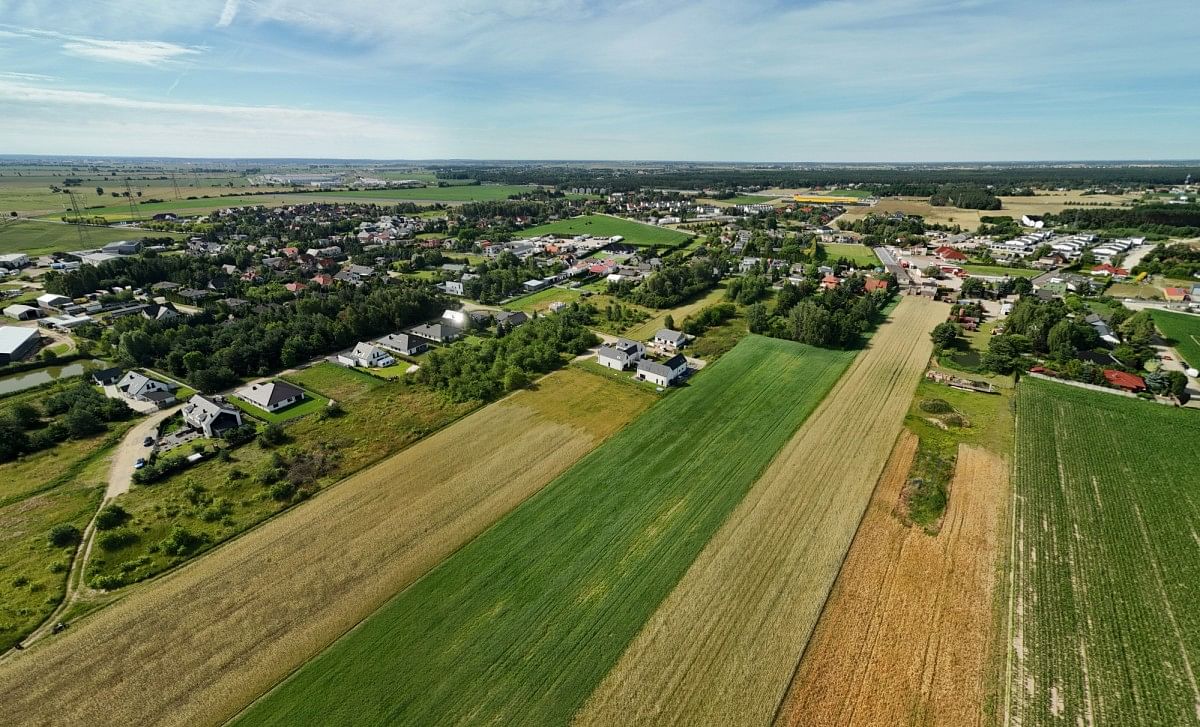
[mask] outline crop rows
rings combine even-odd
[[[1182,725],[1200,721],[1200,556],[1200,418],[1193,412],[1036,380],[1025,380],[1019,390],[1015,486],[1016,591],[1014,595],[1012,668],[1007,705],[1012,723],[1029,727],[1046,724]]]

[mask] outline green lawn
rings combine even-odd
[[[525,237],[531,237],[545,235],[571,236],[585,234],[600,237],[622,236],[626,244],[637,246],[655,246],[677,247],[687,242],[691,236],[683,232],[607,215],[593,214],[552,222],[524,230],[520,234]]]
[[[581,299],[583,290],[579,289],[567,289],[555,287],[551,287],[509,301],[504,307],[516,311],[523,311],[528,313],[545,311],[552,302],[559,301],[567,304]]]
[[[999,640],[1012,646],[1012,671],[1008,686],[1013,706],[1012,723],[1029,726],[1093,723],[1117,725],[1180,725],[1196,723],[1196,686],[1189,676],[1200,648],[1200,562],[1196,556],[1200,517],[1200,494],[1196,487],[1200,470],[1200,416],[1192,411],[1027,377],[1019,384],[1014,475],[1016,600],[1012,615],[1013,631]]]
[[[756,336],[748,338],[678,391],[666,397],[506,517],[403,592],[241,715],[240,724],[566,724],[785,442],[822,399],[853,358],[853,352],[830,351]]]
[[[42,254],[81,249],[79,227],[60,223],[18,220],[0,223],[0,253],[13,253]],[[181,239],[182,235],[154,231],[84,226],[82,230],[84,234],[83,248],[96,248],[113,241],[167,236]]]
[[[327,405],[328,399],[306,390],[307,396],[302,401],[275,412],[267,412],[234,396],[229,397],[229,402],[250,416],[265,422],[275,424],[281,424],[299,417],[318,412]]]
[[[967,263],[960,266],[968,272],[983,276],[1002,276],[1032,278],[1042,274],[1043,271],[1025,268],[1018,268],[995,265],[988,265]]]
[[[831,260],[844,257],[850,260],[858,267],[874,268],[882,265],[879,259],[871,248],[861,244],[847,243],[820,243],[826,252],[827,258]]]
[[[1153,310],[1151,314],[1158,329],[1182,358],[1192,367],[1200,367],[1200,316],[1159,310]]]

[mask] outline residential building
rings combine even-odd
[[[367,342],[359,342],[350,353],[338,355],[338,362],[349,367],[381,368],[395,364],[395,359],[380,347]]]
[[[283,409],[304,399],[305,395],[303,390],[286,382],[277,380],[271,380],[262,382],[255,382],[234,391],[234,396],[266,412],[274,412]]]
[[[644,359],[637,361],[637,378],[648,381],[662,387],[670,386],[677,381],[686,373],[688,368],[686,358],[681,354],[677,354],[661,363]]]
[[[391,350],[403,355],[415,356],[429,349],[431,344],[428,340],[404,333],[397,333],[388,335],[377,340],[376,344],[386,349]]]
[[[471,316],[465,311],[448,309],[443,312],[440,323],[462,330],[467,330],[472,327]]]
[[[1106,369],[1102,372],[1106,381],[1111,385],[1124,390],[1132,392],[1137,392],[1144,391],[1146,387],[1144,380],[1139,376],[1113,369]]]
[[[114,385],[123,378],[124,373],[122,369],[118,367],[110,367],[112,368],[99,369],[92,372],[92,379],[95,384],[102,386]]]
[[[597,362],[606,367],[616,370],[623,370],[635,364],[644,355],[645,347],[639,342],[623,338],[619,338],[615,343],[601,345],[597,352]]]
[[[19,360],[31,352],[39,344],[41,336],[37,329],[11,326],[0,326],[0,365],[9,363]]]
[[[240,410],[228,404],[222,396],[206,396],[196,393],[181,409],[183,419],[190,427],[203,431],[208,438],[219,436],[222,432],[243,425],[242,414]]]
[[[654,334],[653,341],[654,345],[661,350],[669,351],[673,352],[685,347],[687,345],[688,337],[685,333],[665,328],[659,330]]]
[[[510,329],[523,324],[530,320],[526,313],[519,311],[514,312],[502,311],[494,315],[498,327]]]
[[[137,371],[129,371],[120,379],[116,385],[117,390],[126,397],[134,400],[151,402],[161,407],[174,402],[174,396],[172,392],[175,387],[168,383],[151,378]]]
[[[420,338],[439,343],[445,343],[458,339],[462,334],[462,329],[439,322],[423,324],[409,328],[406,333]]]

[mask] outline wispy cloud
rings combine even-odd
[[[43,38],[62,42],[61,48],[65,54],[96,60],[154,66],[161,65],[199,54],[206,50],[203,46],[184,45],[165,41],[145,40],[115,40],[68,34],[35,28],[23,28],[12,26],[4,26],[9,30],[1,31],[15,37]]]
[[[221,13],[216,26],[222,28],[230,26],[237,15],[240,5],[240,0],[225,0]]]

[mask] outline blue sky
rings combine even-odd
[[[781,161],[932,161],[1074,159],[1192,159],[1200,157],[1200,3],[1195,0],[1130,1],[912,0],[687,2],[560,0],[232,0],[51,2],[0,0],[0,153],[397,158],[770,160]]]

